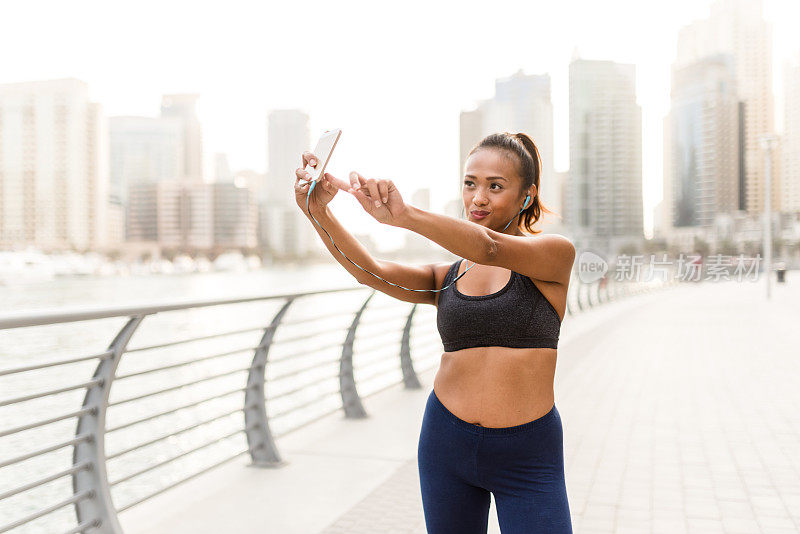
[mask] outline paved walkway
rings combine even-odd
[[[787,533],[800,531],[800,395],[796,386],[800,370],[800,284],[795,277],[793,285],[773,287],[773,302],[766,302],[763,284],[743,282],[707,283],[692,293],[675,293],[642,313],[631,314],[616,323],[585,358],[584,363],[565,375],[558,385],[560,409],[564,414],[567,482],[577,532],[730,533]]]
[[[773,300],[767,303],[762,282],[701,283],[633,297],[567,319],[563,327],[556,378],[556,401],[564,425],[567,486],[575,533],[800,533],[800,394],[797,387],[800,365],[800,280],[790,277],[787,285],[773,286]],[[177,488],[121,515],[126,532],[337,533],[424,533],[415,454],[422,409],[432,384],[433,371],[422,376],[423,390],[410,391],[393,388],[364,401],[370,418],[351,422],[336,415],[282,439],[278,444],[289,464],[281,469],[260,470],[233,463]],[[489,533],[499,533],[495,508],[492,502]]]

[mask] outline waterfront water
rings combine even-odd
[[[116,305],[139,301],[150,302],[154,300],[221,298],[314,290],[324,288],[357,286],[355,279],[337,263],[288,266],[244,272],[217,272],[161,275],[163,274],[101,277],[65,277],[47,281],[6,285],[0,285],[0,301],[3,313],[17,312],[32,308],[49,308],[58,307]]]
[[[338,406],[338,356],[347,326],[369,292],[336,263],[239,272],[92,278],[66,278],[0,287],[1,314],[43,309],[109,306],[279,294],[345,287],[362,288],[358,291],[301,299],[293,305],[275,339],[288,338],[334,328],[340,330],[311,339],[274,346],[269,357],[279,359],[282,354],[307,353],[267,367],[269,379],[304,367],[312,369],[268,386],[267,398],[292,390],[298,392],[267,403],[270,415],[329,393],[323,400],[286,417],[271,420],[271,430],[277,434]],[[109,409],[106,428],[245,386],[253,350],[263,333],[258,331],[124,355],[117,376],[239,349],[238,353],[179,368],[114,381],[110,402],[237,369],[243,371]],[[211,441],[214,445],[112,487],[115,505],[119,507],[247,447],[245,436],[241,432],[222,440],[217,439],[244,427],[242,413],[238,412],[107,462],[110,480],[115,481]],[[128,318],[111,319],[0,331],[0,369],[103,352]],[[361,395],[401,379],[398,354],[401,330],[410,305],[379,294],[369,303],[376,311],[366,315],[356,343],[355,374]],[[266,326],[283,301],[274,301],[159,314],[146,318],[130,343],[130,349],[196,336]],[[242,407],[244,393],[238,393],[107,435],[105,453],[110,454]],[[98,362],[90,361],[0,377],[0,398],[7,399],[89,381]],[[83,402],[84,390],[77,390],[0,408],[0,431],[77,410]],[[65,477],[0,502],[0,527],[72,495],[71,478]],[[0,469],[0,493],[61,471],[72,465],[72,447],[68,447]],[[0,461],[74,438],[76,418],[0,438]],[[435,364],[442,349],[435,335],[435,308],[422,306],[415,317],[413,334],[424,342],[412,345],[412,356],[424,365]],[[63,532],[75,524],[74,510],[69,506],[12,532]],[[303,319],[331,312],[332,318],[310,324]]]

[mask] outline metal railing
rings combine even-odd
[[[82,405],[64,406],[55,413],[31,413],[28,422],[7,428],[0,423],[0,440],[74,419],[74,436],[41,446],[28,446],[9,458],[0,457],[0,481],[3,470],[56,451],[72,448],[72,464],[54,468],[47,474],[8,488],[0,487],[0,503],[60,479],[71,478],[73,494],[0,525],[0,534],[10,531],[72,505],[76,515],[75,525],[57,525],[66,532],[122,533],[118,514],[223,464],[247,454],[253,466],[278,467],[284,464],[275,440],[341,409],[348,419],[368,416],[361,399],[402,382],[405,388],[421,388],[417,373],[436,367],[442,349],[433,317],[425,316],[436,309],[390,300],[388,305],[376,306],[374,289],[364,299],[358,298],[367,287],[222,300],[209,300],[156,305],[40,312],[0,317],[0,333],[66,323],[70,324],[115,319],[124,321],[104,351],[0,369],[0,377],[52,371],[83,362],[97,361],[91,378],[46,389],[0,399],[0,406],[21,410],[34,400],[83,391]],[[169,313],[192,313],[213,308],[218,317],[226,317],[226,310],[255,303],[273,306],[270,320],[251,326],[182,336],[129,348],[129,344],[146,323]],[[572,315],[622,297],[651,290],[654,285],[609,280],[585,285],[574,276],[568,292],[567,313]],[[192,466],[164,483],[126,493],[128,500],[118,505],[116,489],[239,435],[245,441],[203,467]],[[137,360],[143,353],[160,354],[199,342],[208,343],[247,335],[258,337],[258,341],[233,345],[223,350],[181,359],[120,373],[122,361]],[[170,393],[185,393],[194,386],[207,385],[223,377],[240,383],[168,406],[163,399]],[[185,448],[169,445],[172,441],[199,429],[208,429],[237,415],[241,421]],[[185,373],[209,362],[223,366],[221,370],[195,377],[156,381],[155,388],[135,384],[169,372]],[[203,409],[183,425],[168,424],[165,431],[153,431],[156,423],[202,405]],[[156,445],[164,446],[171,454],[125,462],[134,455]],[[208,404],[239,395],[236,405],[209,414]],[[109,464],[120,462],[137,467],[119,476],[110,476]],[[132,435],[110,452],[105,449],[114,436],[127,431]],[[336,299],[328,314],[318,302],[302,303],[320,298]],[[247,364],[225,363],[236,356],[247,355]],[[291,310],[302,309],[299,321],[288,320]],[[348,300],[357,306],[352,313],[341,312]],[[342,319],[347,324],[327,327],[324,321]],[[388,333],[399,335],[395,343],[380,339]],[[307,381],[301,378],[317,371],[329,371]],[[294,417],[315,407],[309,418]],[[338,334],[344,337],[333,341],[324,338]],[[281,355],[272,354],[287,346],[289,351]],[[127,410],[127,421],[116,410]],[[274,426],[282,421],[282,430],[276,433]],[[301,401],[282,406],[297,396]],[[360,390],[371,384],[369,393]]]

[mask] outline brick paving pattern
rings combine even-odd
[[[422,505],[419,487],[417,461],[415,457],[404,464],[387,480],[320,534],[347,534],[365,532],[391,534],[425,533],[424,517],[422,513]]]
[[[773,286],[773,301],[766,302],[763,281],[706,283],[665,292],[659,298],[610,320],[592,333],[597,336],[561,348],[556,379],[556,402],[564,423],[565,470],[575,533],[728,534],[787,534],[800,532],[800,392],[800,283]],[[424,533],[416,459],[403,464],[396,473],[322,532],[326,533]],[[499,532],[495,519],[488,532]]]

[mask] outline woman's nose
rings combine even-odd
[[[473,203],[477,205],[480,205],[485,203],[487,199],[487,196],[479,191],[474,195],[473,199]]]

